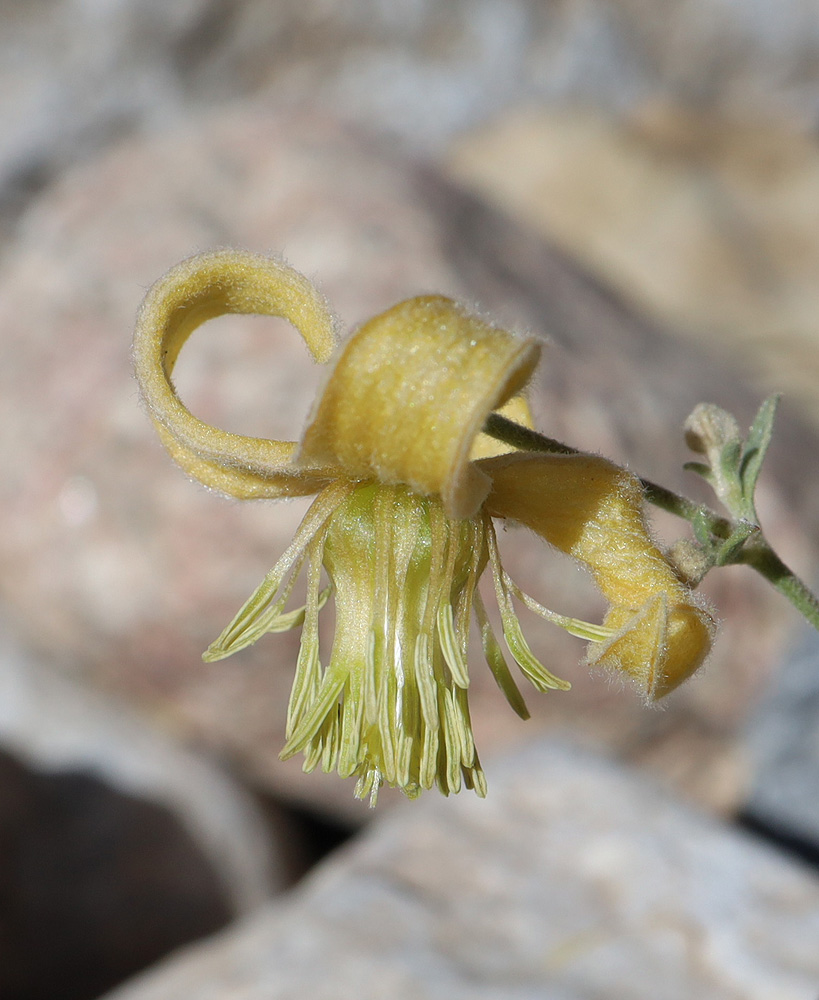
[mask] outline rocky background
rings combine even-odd
[[[759,505],[769,536],[802,577],[819,583],[819,294],[815,277],[819,260],[819,15],[809,2],[522,0],[455,0],[451,3],[305,0],[0,0],[0,694],[0,996],[5,1000],[91,1000],[190,941],[227,929],[122,988],[122,999],[265,997],[813,998],[819,993],[819,639],[751,572],[724,570],[705,582],[724,622],[710,665],[658,710],[579,666],[580,644],[534,621],[525,626],[549,666],[575,684],[571,694],[528,698],[534,719],[522,725],[479,669],[473,671],[474,724],[490,784],[490,799],[407,803],[383,794],[375,814],[353,800],[350,784],[277,761],[297,636],[276,636],[224,664],[202,665],[200,653],[279,556],[305,506],[228,503],[189,483],[162,452],[139,405],[128,359],[133,316],[147,285],[185,254],[223,244],[279,253],[318,282],[348,328],[403,297],[429,290],[458,296],[550,341],[532,403],[546,433],[616,458],[643,475],[693,493],[680,426],[697,401],[719,402],[747,424],[765,392],[786,393]],[[224,321],[202,331],[179,363],[179,388],[194,412],[235,431],[297,437],[317,377],[295,340],[272,321]],[[582,617],[600,614],[598,598],[572,566],[511,530],[503,538],[505,561],[532,594]],[[681,526],[658,516],[656,530],[669,542]]]

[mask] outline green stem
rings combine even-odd
[[[778,556],[763,537],[758,536],[740,551],[733,562],[750,566],[759,573],[793,605],[815,628],[819,631],[819,600],[806,585]]]
[[[654,505],[690,522],[696,517],[702,518],[713,535],[720,538],[730,537],[732,527],[731,522],[715,512],[647,479],[640,478],[647,500]],[[482,430],[493,437],[521,450],[557,454],[579,454],[580,450],[569,446],[516,423],[496,413],[491,413]]]
[[[730,562],[749,565],[773,585],[819,631],[819,600],[776,554],[760,533],[739,550]],[[654,505],[690,522],[696,518],[717,538],[726,539],[731,537],[734,526],[730,520],[666,488],[640,478],[647,500]],[[485,433],[515,448],[527,451],[557,454],[580,454],[578,450],[516,423],[494,412],[489,416],[483,429]]]

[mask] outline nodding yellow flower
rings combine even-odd
[[[435,785],[446,795],[466,785],[482,796],[487,787],[474,743],[467,700],[469,628],[474,611],[486,661],[510,705],[523,719],[529,715],[482,602],[477,582],[489,566],[506,646],[523,674],[538,691],[569,688],[534,656],[522,633],[512,598],[589,642],[587,661],[626,671],[652,700],[665,694],[696,670],[709,651],[714,628],[709,612],[698,604],[646,532],[641,485],[627,471],[597,456],[513,452],[481,431],[494,410],[530,425],[523,391],[539,359],[539,343],[497,328],[443,296],[411,298],[366,323],[339,349],[328,306],[306,278],[274,259],[232,250],[203,254],[176,266],[149,291],[138,317],[135,345],[136,371],[146,403],[163,443],[183,469],[209,487],[242,499],[317,495],[288,549],[203,658],[217,661],[255,642],[264,634],[301,626],[302,634],[282,758],[303,752],[305,771],[318,766],[357,778],[356,794],[374,801],[382,782],[401,788],[410,798]],[[237,435],[209,426],[187,411],[170,380],[180,348],[198,324],[224,313],[257,313],[284,317],[298,330],[317,363],[332,363],[300,442],[280,442]],[[589,567],[611,607],[601,626],[549,612],[517,587],[501,565],[492,518],[518,521]],[[330,658],[319,650],[318,613],[332,593],[337,613]],[[286,609],[301,569],[307,580],[304,607]]]

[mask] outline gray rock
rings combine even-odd
[[[410,148],[435,148],[457,131],[481,122],[511,105],[540,100],[577,101],[621,112],[656,94],[736,113],[784,114],[812,126],[819,102],[815,54],[819,48],[819,21],[813,8],[798,0],[768,0],[755,4],[752,17],[743,7],[713,0],[679,0],[662,6],[629,0],[542,5],[538,0],[456,0],[445,5],[426,0],[397,8],[388,0],[361,3],[235,0],[115,0],[91,4],[78,0],[6,0],[0,7],[0,123],[4,140],[0,158],[0,214],[13,212],[64,167],[126,131],[182,119],[204,103],[256,93],[291,102],[310,100],[352,120],[399,136]]]
[[[230,922],[231,906],[219,875],[170,808],[124,793],[86,769],[41,770],[26,765],[0,747],[0,996],[6,998],[63,997],[67,1000],[87,1000],[115,986],[181,946],[218,931]]]
[[[33,770],[51,774],[80,773],[122,793],[167,809],[211,866],[233,913],[245,913],[259,905],[290,879],[282,852],[270,840],[270,831],[252,797],[214,763],[175,742],[167,733],[126,707],[35,661],[4,637],[0,649],[0,745]]]
[[[678,805],[653,785],[608,762],[548,741],[488,766],[489,798],[430,799],[396,810],[318,870],[290,898],[250,918],[233,929],[174,958],[109,995],[108,1000],[287,1000],[304,997],[325,1000],[531,1000],[691,1000],[812,1000],[819,982],[819,879],[737,832]]]
[[[815,859],[819,857],[819,636],[813,629],[802,629],[792,653],[762,702],[749,721],[745,735],[753,775],[743,811],[748,822],[763,827],[785,840],[800,842],[806,853],[812,848]]]

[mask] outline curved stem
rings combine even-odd
[[[726,538],[730,536],[732,528],[731,522],[715,512],[647,479],[640,478],[647,500],[654,505],[690,522],[696,517],[700,518],[715,537]],[[482,431],[493,437],[521,450],[557,454],[580,454],[579,450],[520,425],[496,413],[491,413],[487,420]]]
[[[758,537],[741,550],[733,562],[748,565],[758,572],[776,589],[786,597],[790,603],[819,631],[819,600],[806,585],[780,558],[763,538]]]
[[[746,545],[742,546],[730,560],[731,563],[748,565],[770,582],[813,626],[819,630],[819,600],[804,583],[776,554],[761,534],[757,533]],[[696,520],[716,538],[729,539],[735,528],[730,520],[662,486],[641,478],[647,501],[690,522]],[[578,450],[518,424],[494,412],[489,416],[483,429],[485,433],[513,447],[527,451],[558,454],[579,454]]]

